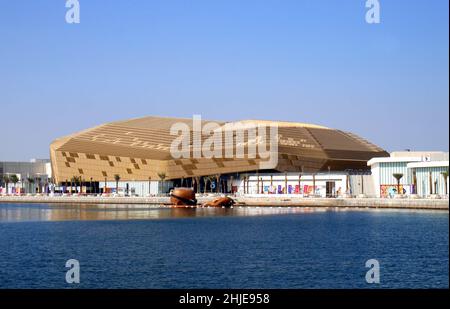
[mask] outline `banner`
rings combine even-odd
[[[380,196],[384,198],[391,197],[393,197],[396,193],[397,195],[398,186],[396,185],[380,185]],[[405,194],[408,195],[413,193],[413,191],[414,185],[400,185],[399,188],[401,194]]]

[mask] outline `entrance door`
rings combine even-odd
[[[327,181],[326,184],[326,197],[334,197],[335,195],[335,182],[329,181]]]

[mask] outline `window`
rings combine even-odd
[[[95,155],[91,154],[86,154],[86,158],[89,159],[95,159]]]
[[[130,159],[131,163],[134,163],[132,164],[136,163],[135,159],[131,158]]]
[[[114,163],[111,161],[109,161],[109,165],[112,167],[114,167]]]
[[[66,167],[70,167],[70,163],[66,162],[65,163]]]
[[[107,177],[107,175],[106,171],[102,171],[102,175],[105,177]]]
[[[64,152],[62,152],[62,156],[65,157],[66,157],[66,153]]]
[[[134,164],[134,168],[138,170],[140,169],[139,165],[138,164]]]
[[[78,158],[78,154],[76,153],[71,153],[73,152],[69,153],[70,155],[70,157],[74,158]]]
[[[120,157],[116,157],[116,161],[119,162],[121,162],[121,158]]]
[[[66,161],[68,162],[75,163],[75,159],[72,157],[66,157]]]
[[[147,165],[147,161],[145,159],[141,159],[141,161],[143,165]]]
[[[83,169],[78,169],[79,173],[79,174],[83,174]]]
[[[127,168],[127,172],[128,174],[132,174],[132,170],[129,168]]]
[[[102,156],[101,154],[100,159],[101,160],[109,161],[109,160],[108,156]]]

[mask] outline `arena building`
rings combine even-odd
[[[263,173],[282,174],[289,173],[308,174],[368,170],[367,162],[372,158],[390,156],[383,149],[352,133],[317,125],[301,123],[248,120],[237,122],[214,122],[202,120],[200,128],[196,127],[193,119],[187,119],[156,117],[145,117],[108,123],[60,138],[50,144],[50,155],[54,181],[66,191],[78,183],[77,190],[89,193],[113,192],[118,185],[120,193],[155,194],[162,191],[167,192],[172,186],[192,186],[199,191],[208,189],[229,192],[235,187],[240,188],[240,184],[232,184],[250,174]],[[211,123],[215,124],[212,131],[229,130],[230,125],[238,124],[247,127],[264,127],[267,134],[261,138],[252,141],[253,135],[245,132],[244,157],[219,155],[211,158],[190,156],[178,158],[174,156],[171,146],[177,137],[173,130],[175,124],[187,128],[192,136],[201,131],[200,137],[205,138],[204,127]],[[266,160],[259,154],[251,158],[249,149],[254,144],[263,141],[269,146],[269,140],[273,141],[270,128],[277,127],[276,144],[270,151],[275,151],[276,160],[270,165],[261,164]],[[232,144],[223,139],[220,154],[224,154],[229,148],[237,147],[237,133],[233,132]],[[195,139],[189,139],[190,154],[194,154],[196,146]]]

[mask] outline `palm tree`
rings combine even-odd
[[[233,191],[233,185],[234,177],[232,174],[230,177],[231,193],[235,193]],[[226,190],[228,191],[228,184]]]
[[[205,182],[205,188],[204,190],[206,194],[206,189],[208,181],[210,185],[210,193],[212,193],[213,192],[212,185],[213,180],[214,182],[215,176],[206,176],[205,178],[204,176]]]
[[[347,172],[346,177],[346,194],[350,194],[351,193],[350,190],[350,173]]]
[[[209,177],[207,176],[203,176],[204,188],[203,193],[206,193],[207,189],[207,185],[209,181]]]
[[[246,184],[247,189],[247,193],[250,193],[249,188],[250,177],[248,175],[246,179],[247,185]]]
[[[32,189],[31,189],[32,187],[33,182],[34,184],[34,178],[30,177],[27,177],[27,180],[29,189],[29,193],[31,193]]]
[[[443,175],[444,181],[444,192],[446,196],[448,194],[447,187],[447,179],[449,175],[449,174],[448,170],[441,172],[442,177]]]
[[[284,173],[285,179],[285,192],[283,193],[287,194],[288,193],[287,180],[287,172]]]
[[[416,171],[413,171],[413,193],[416,194],[417,194],[417,178]]]
[[[259,171],[258,169],[256,173],[257,183],[257,188],[256,193],[259,194],[260,190],[259,191],[260,186],[260,182]]]
[[[220,176],[221,176],[220,174],[216,174],[215,176],[216,182],[216,193],[220,193],[221,191],[221,186],[219,185],[220,183]]]
[[[79,179],[80,187],[80,193],[83,193],[83,180],[81,175],[77,178]]]
[[[429,194],[432,195],[433,193],[433,186],[432,177],[432,173],[430,170],[429,175]]]
[[[71,184],[70,193],[72,194],[74,190],[73,191],[73,186],[75,186],[76,188],[77,176],[74,176],[71,178],[71,182],[70,180]]]
[[[17,183],[19,180],[19,179],[16,174],[12,174],[10,177],[10,181],[14,184],[14,188],[15,188]]]
[[[36,179],[37,181],[37,185],[38,193],[41,193],[41,177],[37,177]]]
[[[115,174],[114,177],[114,178],[116,182],[116,194],[118,194],[118,184],[121,178],[119,174]]]
[[[200,192],[200,177],[195,177],[194,180],[195,180],[196,192],[198,195]]]
[[[164,181],[166,178],[166,173],[162,172],[157,174],[161,181],[161,192],[163,191],[164,187]]]
[[[212,175],[210,176],[209,177],[209,181],[211,184],[217,179],[216,176]],[[209,186],[209,188],[211,192],[212,193],[213,193],[213,189],[212,186]],[[216,182],[216,188],[215,188],[217,192],[217,188],[219,185],[220,184]]]
[[[400,192],[400,181],[403,176],[403,174],[401,173],[394,173],[393,176],[396,179],[397,183],[397,194],[403,194],[401,193]]]
[[[78,194],[77,188],[79,183],[79,177],[77,176],[73,176],[73,181],[75,189],[75,190]]]
[[[77,177],[77,181],[80,187],[80,192],[78,193],[82,193],[82,178],[83,177],[79,176]]]
[[[9,175],[5,174],[4,176],[3,174],[3,182],[5,183],[6,193],[8,193],[8,190],[10,179]]]

